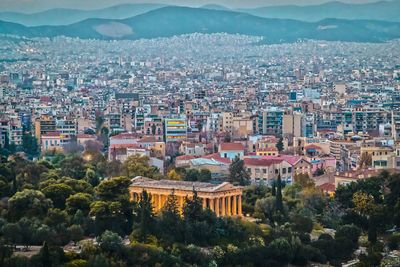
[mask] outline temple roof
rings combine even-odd
[[[232,185],[231,183],[225,182],[220,184],[216,184],[200,182],[183,181],[169,180],[156,180],[149,178],[141,176],[137,176],[131,180],[130,186],[135,187],[153,188],[164,189],[171,189],[193,191],[193,189],[199,192],[217,192],[229,190],[234,189],[239,189],[242,187]]]

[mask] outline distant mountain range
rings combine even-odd
[[[320,5],[306,6],[297,6],[293,5],[281,6],[272,6],[253,9],[242,9],[241,11],[257,16],[272,18],[294,19],[298,20],[315,22],[324,19],[329,18],[365,20],[379,20],[400,22],[400,0],[393,0],[391,1],[384,1],[362,4],[349,4],[336,1]]]
[[[26,26],[58,25],[68,25],[91,18],[114,19],[122,19],[131,17],[166,6],[159,4],[123,4],[102,9],[94,10],[62,9],[64,8],[52,9],[41,12],[29,14],[13,12],[0,12],[0,20],[22,24]]]
[[[322,5],[304,6],[287,5],[285,6],[271,6],[252,9],[239,9],[235,10],[219,5],[209,4],[200,8],[224,11],[236,11],[267,18],[275,18],[290,19],[314,22],[329,18],[364,20],[379,20],[400,22],[400,0],[393,0],[364,4],[348,4],[340,2],[330,2]],[[37,13],[28,14],[12,12],[0,12],[0,20],[22,24],[26,26],[57,25],[68,25],[91,18],[114,19],[123,19],[132,17],[167,6],[160,4],[124,4],[96,10],[53,9]]]
[[[291,42],[301,39],[307,39],[360,42],[380,42],[400,38],[400,23],[368,20],[353,20],[327,19],[317,22],[308,22],[285,19],[276,19],[262,18],[244,13],[201,8],[173,7],[163,7],[146,13],[122,20],[108,19],[89,19],[66,26],[47,26],[27,27],[20,24],[5,22],[0,22],[0,34],[11,34],[29,37],[48,37],[63,36],[100,39],[119,39],[134,40],[142,38],[148,38],[169,37],[177,35],[196,33],[221,33],[238,34],[258,36],[264,36],[267,42],[272,43]]]

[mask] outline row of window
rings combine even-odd
[[[268,172],[268,168],[255,168],[255,173],[257,174],[262,172],[263,174],[267,174]],[[289,168],[282,168],[281,170],[281,174],[292,173],[292,167],[287,167]],[[275,174],[277,174],[279,173],[279,169],[275,169]],[[248,168],[248,172],[251,173],[252,173],[252,169],[250,168]],[[272,174],[273,172],[272,168],[269,173]]]

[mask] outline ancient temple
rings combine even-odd
[[[186,197],[190,198],[193,197],[194,189],[197,193],[198,197],[202,199],[203,209],[209,208],[219,216],[242,216],[242,195],[243,187],[235,186],[227,182],[217,184],[197,182],[166,180],[155,180],[148,178],[139,176],[132,179],[132,181],[129,187],[130,195],[132,201],[139,201],[141,193],[145,190],[151,197],[154,210],[156,212],[160,211],[164,206],[168,198],[172,193],[176,196],[179,208],[182,210]]]

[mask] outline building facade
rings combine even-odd
[[[231,184],[226,182],[218,185],[207,183],[182,181],[164,180],[155,180],[148,178],[139,176],[132,179],[129,189],[131,201],[139,201],[143,191],[146,191],[151,197],[152,204],[155,212],[161,211],[167,201],[168,197],[172,194],[176,197],[179,210],[182,211],[186,198],[192,198],[194,190],[196,191],[198,196],[202,201],[203,208],[212,210],[218,216],[242,216],[242,194],[243,188]]]

